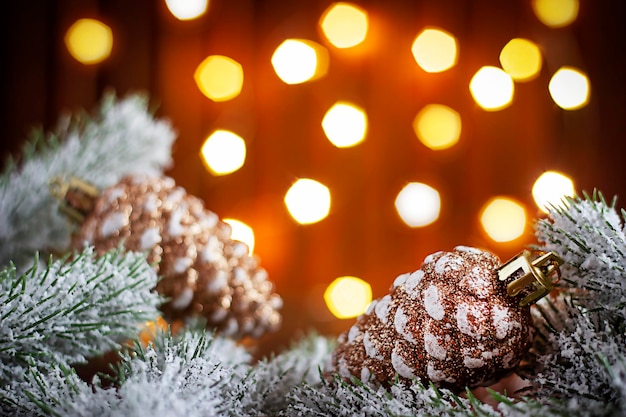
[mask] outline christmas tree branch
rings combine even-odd
[[[31,402],[30,407],[45,415],[70,417],[87,416],[116,417],[128,416],[149,417],[164,415],[191,417],[213,415],[217,416],[238,415],[236,405],[229,402],[229,392],[249,369],[247,352],[232,341],[208,334],[204,329],[194,327],[174,336],[169,331],[158,331],[154,336],[154,340],[146,346],[136,340],[133,349],[120,352],[121,361],[115,366],[112,388],[109,382],[96,378],[91,386],[77,379],[74,371],[66,372],[60,365],[53,366],[49,374],[42,378],[40,369],[31,372],[28,396]]]
[[[100,107],[93,117],[83,114],[61,119],[57,132],[46,135],[42,131],[35,132],[24,147],[20,164],[9,160],[0,176],[0,266],[7,266],[11,260],[21,270],[28,262],[35,251],[62,250],[68,247],[71,229],[66,220],[57,210],[58,203],[49,191],[50,182],[53,177],[59,176],[63,177],[76,176],[99,187],[110,186],[127,174],[160,174],[171,162],[171,148],[175,135],[168,123],[154,119],[147,109],[147,99],[134,94],[118,102],[113,94],[108,94],[104,98]]]
[[[157,278],[154,271],[140,254],[123,254],[117,251],[110,252],[96,259],[91,248],[87,248],[70,262],[66,260],[50,261],[47,268],[41,269],[37,260],[28,272],[19,275],[13,267],[0,271],[0,303],[2,310],[0,333],[0,381],[4,385],[19,379],[25,367],[39,366],[51,361],[65,365],[84,361],[89,357],[101,354],[109,349],[118,348],[125,338],[132,337],[145,322],[157,318],[161,298],[151,290],[156,286]]]
[[[624,283],[626,279],[626,240],[620,216],[615,208],[615,200],[609,205],[600,192],[595,192],[590,196],[586,194],[582,197],[569,198],[565,200],[563,206],[554,207],[550,213],[549,218],[538,221],[536,225],[537,239],[544,244],[545,250],[554,251],[562,257],[566,263],[563,268],[563,278],[568,286],[582,289],[574,295],[578,303],[589,309],[600,308],[618,312],[622,318],[626,318],[624,307],[626,303],[626,287]]]

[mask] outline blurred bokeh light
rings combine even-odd
[[[574,22],[578,16],[579,8],[579,0],[532,0],[532,7],[535,14],[542,23],[552,28],[559,28],[564,27]]]
[[[566,175],[556,171],[546,171],[536,179],[532,187],[532,195],[537,206],[546,213],[550,211],[552,206],[558,207],[561,206],[565,197],[572,197],[576,194],[573,180]]]
[[[243,87],[244,75],[242,66],[236,61],[229,57],[218,55],[212,55],[203,60],[197,68],[194,74],[194,78],[198,87],[203,94],[213,101],[218,102],[231,100],[239,95]]]
[[[252,254],[254,250],[255,240],[254,231],[250,226],[243,222],[239,220],[232,218],[225,218],[222,220],[230,226],[232,231],[231,234],[231,239],[234,240],[245,243],[248,247],[249,254]]]
[[[105,60],[110,56],[113,45],[113,36],[111,28],[99,20],[86,18],[78,20],[70,26],[65,35],[65,43],[68,50],[73,57],[78,61],[84,64],[94,64],[99,63]]]
[[[427,28],[418,34],[412,45],[412,53],[419,66],[425,71],[431,73],[436,73],[448,70],[456,64],[457,60],[457,42],[455,37],[449,33],[441,29],[435,28]]]
[[[167,6],[173,16],[180,20],[193,20],[205,14],[208,7],[208,0],[165,0]]]
[[[367,130],[367,117],[363,109],[351,103],[341,101],[334,104],[326,113],[322,121],[322,126],[326,136],[331,143],[337,147],[341,148],[352,147],[362,142],[365,138]]]
[[[323,14],[320,20],[320,26],[324,35],[332,45],[338,48],[349,48],[358,45],[364,41],[367,35],[369,23],[368,14],[361,8],[353,4],[345,2],[338,2],[330,5]]]
[[[306,178],[299,179],[290,187],[285,196],[284,201],[291,216],[300,224],[311,224],[319,222],[328,216],[331,204],[331,196],[328,187],[315,180]]]
[[[415,118],[413,124],[414,131],[419,139],[424,145],[433,150],[439,150],[446,149],[456,144],[460,137],[462,125],[461,118],[459,113],[447,106],[439,104],[429,104],[420,111]]]
[[[481,210],[480,219],[481,224],[484,230],[489,237],[496,242],[508,242],[516,239],[522,236],[525,230],[527,221],[525,208],[522,204],[514,199],[507,197],[494,197],[487,202]]]
[[[560,107],[566,110],[575,110],[583,107],[589,102],[590,86],[588,78],[584,73],[574,68],[568,67],[562,67],[554,73],[549,83],[549,89],[550,95],[556,104]]]
[[[529,40],[521,38],[514,38],[507,43],[501,51],[499,59],[503,69],[516,81],[530,81],[538,76],[542,66],[542,57],[540,49],[535,43]]]
[[[412,182],[404,186],[397,196],[395,201],[395,205],[397,212],[404,223],[410,227],[424,227],[436,221],[439,216],[441,206],[441,202],[439,192],[429,185],[417,182]]]
[[[280,79],[287,84],[299,84],[319,78],[326,74],[328,67],[328,52],[323,46],[313,41],[302,39],[287,39],[278,46],[272,56],[271,61],[273,68]]]
[[[510,105],[513,99],[514,89],[514,84],[511,76],[499,68],[491,66],[484,66],[475,73],[470,82],[470,90],[473,97],[477,104],[484,109],[490,111],[502,110]]]
[[[324,299],[329,310],[337,318],[342,319],[353,318],[359,316],[365,312],[372,301],[372,290],[370,284],[360,278],[352,276],[344,276],[336,279],[326,288],[324,295]]]
[[[234,133],[226,130],[216,130],[206,139],[201,149],[201,154],[205,165],[212,174],[217,175],[225,175],[236,171],[243,166],[246,156],[246,146],[245,142],[241,137]]]

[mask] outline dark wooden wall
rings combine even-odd
[[[310,327],[333,335],[348,327],[350,322],[332,319],[322,302],[322,291],[337,275],[357,275],[372,283],[375,297],[383,296],[396,275],[418,268],[425,254],[463,244],[483,246],[506,258],[533,240],[532,230],[513,244],[490,243],[478,227],[477,214],[484,201],[497,194],[513,196],[526,204],[531,217],[538,215],[529,192],[533,182],[546,169],[562,170],[573,177],[579,190],[599,189],[609,196],[626,196],[625,120],[626,4],[622,0],[601,1],[582,0],[579,21],[565,29],[547,29],[533,15],[528,0],[413,0],[357,1],[371,14],[369,42],[353,51],[331,49],[330,71],[325,78],[303,85],[285,86],[274,73],[269,60],[276,46],[289,36],[323,41],[317,29],[318,18],[331,1],[211,0],[208,14],[196,21],[180,22],[171,17],[162,0],[29,0],[4,4],[0,19],[2,107],[0,129],[2,155],[16,154],[32,126],[52,127],[61,112],[93,107],[108,87],[121,95],[133,91],[148,91],[161,117],[169,118],[180,135],[174,147],[175,166],[167,173],[190,192],[204,199],[208,207],[222,216],[237,217],[251,225],[256,233],[258,254],[285,301],[285,323],[280,333],[270,338],[267,346],[280,347]],[[483,65],[498,65],[498,52],[509,39],[522,36],[541,44],[545,60],[539,79],[516,86],[515,104],[501,112],[484,112],[475,105],[467,87],[472,74]],[[418,143],[410,126],[414,116],[424,105],[434,102],[446,104],[460,111],[464,124],[460,144],[449,150],[433,153]],[[73,61],[63,44],[64,31],[80,17],[97,17],[113,28],[115,46],[110,60],[90,68]],[[199,92],[192,77],[199,62],[210,54],[228,55],[242,64],[246,77],[241,95],[230,102],[212,103]],[[287,214],[282,200],[285,191],[297,177],[312,177],[328,184],[333,194],[332,214],[320,224],[298,227]],[[352,149],[336,149],[325,139],[319,122],[327,108],[338,99],[354,100],[368,111],[370,126],[366,142]],[[457,66],[443,74],[427,74],[418,68],[409,52],[414,36],[426,25],[441,26],[459,38],[460,54]],[[199,157],[200,146],[208,133],[215,128],[230,128],[247,139],[248,159],[243,169],[226,177],[213,177],[205,171]],[[425,181],[442,192],[442,215],[435,224],[419,230],[403,226],[392,206],[396,194],[407,181]],[[575,65],[587,72],[592,84],[591,103],[583,109],[569,113],[556,107],[546,91],[550,75],[561,65]]]

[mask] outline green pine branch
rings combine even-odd
[[[73,363],[84,362],[89,358],[120,347],[120,342],[134,335],[149,320],[154,320],[158,315],[158,307],[162,301],[159,295],[152,291],[157,281],[156,273],[141,254],[113,251],[96,258],[92,249],[88,248],[71,259],[51,260],[46,267],[42,267],[36,258],[30,270],[20,275],[13,266],[0,271],[0,303],[1,309],[0,344],[0,383],[5,386],[19,379],[26,368],[34,366],[43,366],[50,361],[66,366]]]

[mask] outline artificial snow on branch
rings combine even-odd
[[[595,192],[590,196],[578,197],[565,199],[563,205],[554,207],[549,218],[538,221],[536,227],[538,240],[544,243],[545,249],[555,251],[561,255],[565,262],[563,270],[563,280],[567,286],[581,289],[573,295],[579,304],[590,309],[600,309],[612,314],[617,312],[622,320],[626,319],[626,237],[620,216],[615,207],[615,198],[609,205],[600,192]]]
[[[49,189],[51,178],[58,176],[64,177],[75,176],[102,188],[113,184],[128,174],[141,174],[158,175],[171,164],[171,147],[176,135],[168,122],[155,119],[148,110],[146,97],[138,95],[131,95],[119,101],[111,92],[105,96],[100,107],[94,116],[81,114],[61,119],[58,130],[47,135],[40,131],[35,131],[24,148],[19,163],[9,160],[0,176],[0,266],[6,266],[11,261],[21,270],[30,260],[34,252],[66,248],[70,241],[70,228],[65,217],[58,213],[58,203],[50,193]]]
[[[50,262],[46,268],[40,268],[37,259],[29,271],[19,275],[14,267],[0,271],[0,403],[20,395],[21,381],[30,373],[26,370],[49,369],[50,363],[57,364],[57,370],[69,369],[72,364],[80,363],[112,349],[119,349],[122,342],[136,335],[146,321],[155,320],[159,313],[158,307],[162,301],[161,297],[152,290],[158,281],[155,271],[140,254],[112,251],[96,259],[91,248],[87,248],[72,260],[64,259]],[[45,372],[40,378],[46,378]]]

